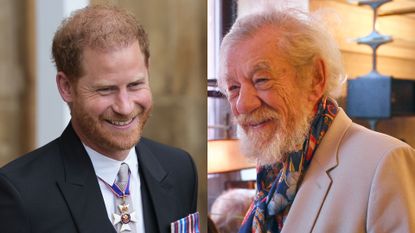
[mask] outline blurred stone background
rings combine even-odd
[[[22,0],[0,0],[0,91],[0,166],[17,157],[21,154],[31,149],[33,144],[33,133],[28,130],[30,118],[28,113],[32,108],[25,103],[29,99],[30,89],[34,87],[28,72],[29,67],[27,43],[26,36],[28,36],[25,10],[26,2]]]

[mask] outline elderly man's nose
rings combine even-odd
[[[257,109],[261,105],[261,101],[257,95],[257,93],[254,87],[241,87],[239,95],[236,104],[236,109],[239,115],[240,114],[246,114],[251,112]]]

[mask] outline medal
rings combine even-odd
[[[131,228],[129,224],[131,222],[135,222],[137,221],[135,212],[134,211],[130,213],[129,212],[129,205],[124,203],[118,206],[120,213],[120,214],[113,213],[113,222],[114,226],[120,223],[121,223],[121,227],[120,232],[127,231],[131,231]]]
[[[137,221],[136,214],[134,210],[130,210],[129,206],[130,205],[126,203],[126,197],[130,195],[130,189],[129,191],[130,183],[130,175],[128,178],[128,182],[124,190],[121,188],[115,183],[112,185],[110,185],[100,178],[109,188],[117,198],[121,198],[122,199],[122,203],[118,206],[119,213],[114,213],[112,214],[113,218],[113,225],[117,228],[117,224],[121,224],[120,231],[121,232],[127,231],[131,231],[131,228],[130,223],[134,223]]]

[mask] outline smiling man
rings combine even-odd
[[[271,8],[239,18],[222,41],[219,84],[229,101],[232,110],[240,129],[241,144],[246,155],[257,161],[257,194],[241,226],[240,233],[319,232],[323,233],[332,232],[356,233],[367,232],[415,232],[415,152],[410,146],[392,137],[372,131],[353,123],[332,97],[342,82],[343,72],[340,53],[334,41],[320,22],[308,14],[293,10],[276,11]]]
[[[149,42],[145,31],[132,15],[120,9],[109,6],[90,6],[75,12],[61,24],[54,36],[52,48],[53,58],[57,68],[56,83],[62,98],[69,106],[71,113],[71,121],[61,136],[48,144],[10,163],[0,170],[0,228],[2,233],[82,232],[171,232],[171,226],[176,227],[180,225],[197,226],[198,215],[196,211],[197,187],[197,175],[195,166],[190,156],[186,152],[141,137],[142,131],[151,111],[152,105],[152,97],[149,82]]]

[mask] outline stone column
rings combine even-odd
[[[24,41],[23,34],[24,12],[22,13],[24,1],[18,0],[2,0],[0,10],[0,41],[0,167],[11,160],[17,157],[24,149],[27,138],[22,127],[22,123],[24,119],[24,109],[22,105],[25,90],[24,67],[22,58]]]

